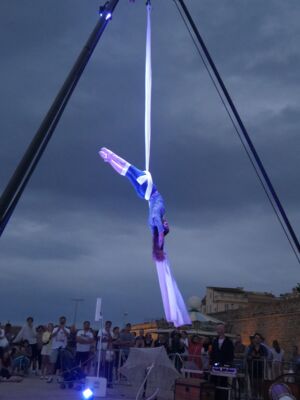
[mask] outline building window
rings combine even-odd
[[[225,311],[228,311],[229,307],[229,305],[227,304],[225,304]]]

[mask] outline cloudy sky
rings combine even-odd
[[[151,258],[151,237],[147,225],[147,203],[137,198],[130,184],[101,161],[97,153],[101,146],[109,147],[140,168],[144,166],[144,87],[145,11],[144,0],[136,0],[135,4],[120,0],[118,7],[71,99],[58,127],[16,210],[0,240],[1,290],[1,321],[20,322],[30,313],[40,322],[55,320],[63,313],[72,321],[74,306],[73,298],[83,298],[84,302],[80,305],[78,319],[93,318],[96,297],[103,297],[104,316],[119,324],[128,320],[135,322],[162,316],[163,312],[155,268]],[[171,231],[167,239],[167,250],[179,286],[186,300],[193,295],[204,296],[206,286],[242,286],[249,290],[268,291],[278,294],[288,291],[300,280],[298,264],[258,181],[172,0],[153,0],[153,117],[151,169],[155,181],[166,202]],[[221,73],[298,236],[300,232],[299,190],[300,124],[300,5],[299,1],[263,0],[186,0],[187,4]],[[95,0],[1,0],[0,7],[1,90],[0,125],[0,187],[2,191],[38,127],[96,22],[99,2]]]

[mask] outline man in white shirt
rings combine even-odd
[[[56,372],[55,371],[55,365],[57,361],[59,353],[59,350],[64,349],[66,348],[68,340],[68,336],[70,335],[70,329],[66,328],[66,317],[63,316],[59,318],[59,325],[54,328],[53,330],[50,338],[52,341],[51,347],[50,362],[52,366],[52,373]],[[53,378],[51,375],[47,381],[48,383],[52,382]]]
[[[90,327],[90,322],[86,320],[83,324],[83,329],[78,331],[76,337],[76,364],[81,366],[84,370],[88,371],[88,362],[90,355],[91,346],[94,342],[94,335]]]
[[[112,332],[111,328],[112,326],[112,322],[110,321],[106,321],[103,329],[102,332],[99,330],[98,335],[99,340],[97,348],[99,349],[99,345],[100,339],[101,337],[101,346],[102,350],[106,350],[108,346],[108,343],[112,342]]]
[[[37,335],[36,330],[33,325],[33,316],[32,318],[31,316],[26,319],[26,323],[19,332],[13,341],[13,343],[17,343],[26,340],[28,341],[31,349],[31,353],[32,371],[36,373],[36,368],[38,356],[37,339]]]

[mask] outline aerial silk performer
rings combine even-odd
[[[107,148],[102,148],[99,153],[103,160],[111,165],[114,170],[121,175],[127,177],[133,186],[136,192],[139,197],[149,201],[149,217],[148,221],[152,234],[153,245],[152,250],[153,258],[156,263],[157,270],[164,308],[167,322],[173,322],[175,326],[180,326],[192,323],[191,321],[181,294],[178,288],[170,267],[164,248],[164,237],[169,233],[169,226],[165,214],[165,208],[163,198],[152,181],[150,172],[140,170],[117,155]]]
[[[147,0],[147,23],[146,46],[145,96],[145,152],[146,166],[145,171],[140,170],[108,149],[104,147],[98,152],[104,161],[110,164],[117,173],[128,178],[138,195],[149,202],[149,224],[152,234],[152,248],[153,258],[156,264],[166,320],[174,323],[175,327],[184,325],[191,324],[191,321],[181,294],[178,288],[170,267],[164,248],[164,239],[169,231],[168,223],[165,217],[165,208],[163,198],[152,181],[152,177],[149,170],[151,135],[151,94],[152,82],[151,59],[151,20],[150,16],[151,8],[150,0]]]

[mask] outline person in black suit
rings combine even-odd
[[[212,344],[212,349],[210,357],[211,361],[211,365],[218,364],[222,366],[226,365],[231,366],[233,362],[234,356],[234,347],[233,343],[229,338],[225,336],[225,324],[217,324],[217,336],[214,340]],[[226,387],[228,386],[228,381],[226,377],[212,376],[212,380],[217,386]],[[216,390],[216,400],[225,400],[228,398],[227,391],[223,390]]]
[[[217,324],[217,336],[212,343],[211,360],[212,365],[217,363],[223,366],[226,365],[231,365],[233,361],[234,357],[234,346],[232,342],[229,338],[225,336],[225,324]]]

